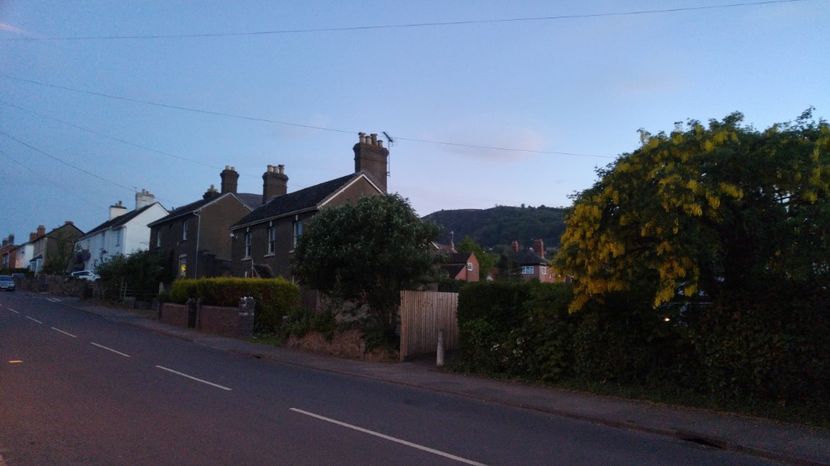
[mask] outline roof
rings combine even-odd
[[[466,266],[466,264],[443,264],[439,267],[445,271],[449,274],[450,278],[455,278]]]
[[[471,252],[457,252],[449,255],[446,261],[446,264],[462,264],[466,266],[468,260],[472,254]]]
[[[514,261],[520,265],[547,265],[548,261],[544,258],[540,256],[533,251],[529,249],[525,249],[518,252],[514,252],[511,257]]]
[[[236,195],[248,208],[255,209],[262,205],[263,195],[254,193],[236,193]]]
[[[327,198],[354,179],[362,175],[362,173],[351,174],[273,198],[272,200],[254,210],[231,227],[232,229],[243,225],[256,223],[269,219],[279,217],[291,213],[315,208]]]
[[[191,214],[205,206],[226,196],[232,195],[238,199],[244,205],[250,209],[252,209],[261,204],[262,196],[258,194],[246,193],[225,193],[217,196],[198,200],[172,210],[168,215],[148,224],[150,227],[171,221],[186,215]]]
[[[98,232],[123,225],[147,210],[158,202],[145,206],[140,209],[134,210],[104,222],[86,233],[82,238],[90,236]]]

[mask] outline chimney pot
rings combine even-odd
[[[375,133],[371,133],[370,136],[372,145],[377,145],[377,134]]]
[[[221,194],[230,193],[236,193],[237,191],[238,182],[239,174],[235,170],[233,166],[226,165],[226,168],[220,173],[221,183]]]
[[[377,142],[379,147],[382,148],[383,148],[383,142],[382,140],[378,140]]]
[[[279,174],[284,174],[284,168],[285,168],[283,164],[281,164],[277,166],[277,170]]]
[[[514,240],[511,244],[512,251],[515,253],[518,253],[519,251],[519,242],[516,240]]]

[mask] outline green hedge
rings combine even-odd
[[[567,310],[571,297],[569,285],[546,285],[528,282],[472,284],[461,289],[459,297],[460,369],[546,381],[577,380],[593,383],[609,382],[638,385],[669,386],[695,391],[713,399],[734,400],[773,400],[778,402],[826,399],[830,394],[830,300],[825,291],[788,285],[730,297],[713,303],[656,310],[635,293],[618,293],[590,303],[578,313],[569,314]]]
[[[223,278],[181,279],[174,281],[170,291],[170,301],[177,303],[184,303],[190,298],[200,298],[202,304],[220,306],[237,306],[241,297],[248,296],[253,297],[257,303],[255,327],[258,332],[274,332],[281,326],[284,317],[299,306],[300,298],[299,288],[295,285],[280,277],[273,279],[239,278],[221,277]]]

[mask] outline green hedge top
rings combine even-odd
[[[566,284],[545,284],[536,282],[513,281],[509,282],[484,282],[470,283],[464,286],[459,292],[458,317],[459,324],[476,319],[483,319],[496,328],[505,331],[509,331],[520,326],[525,319],[528,312],[538,307],[548,307],[561,311],[565,309],[571,298],[571,286]]]
[[[259,302],[275,301],[281,301],[295,306],[299,301],[299,288],[295,285],[282,278],[270,279],[220,277],[222,278],[178,279],[173,283],[170,293],[171,302],[184,303],[190,298],[200,298],[203,304],[221,306],[237,306],[240,298],[247,296],[251,296]]]

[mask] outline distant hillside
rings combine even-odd
[[[439,241],[443,243],[449,242],[451,230],[455,232],[455,242],[459,242],[468,235],[481,245],[487,248],[510,244],[514,240],[518,240],[524,246],[529,246],[532,239],[542,238],[547,246],[558,246],[560,237],[564,229],[564,209],[547,207],[520,207],[498,206],[490,209],[475,209],[443,210],[432,213],[423,218],[437,224],[443,228]]]

